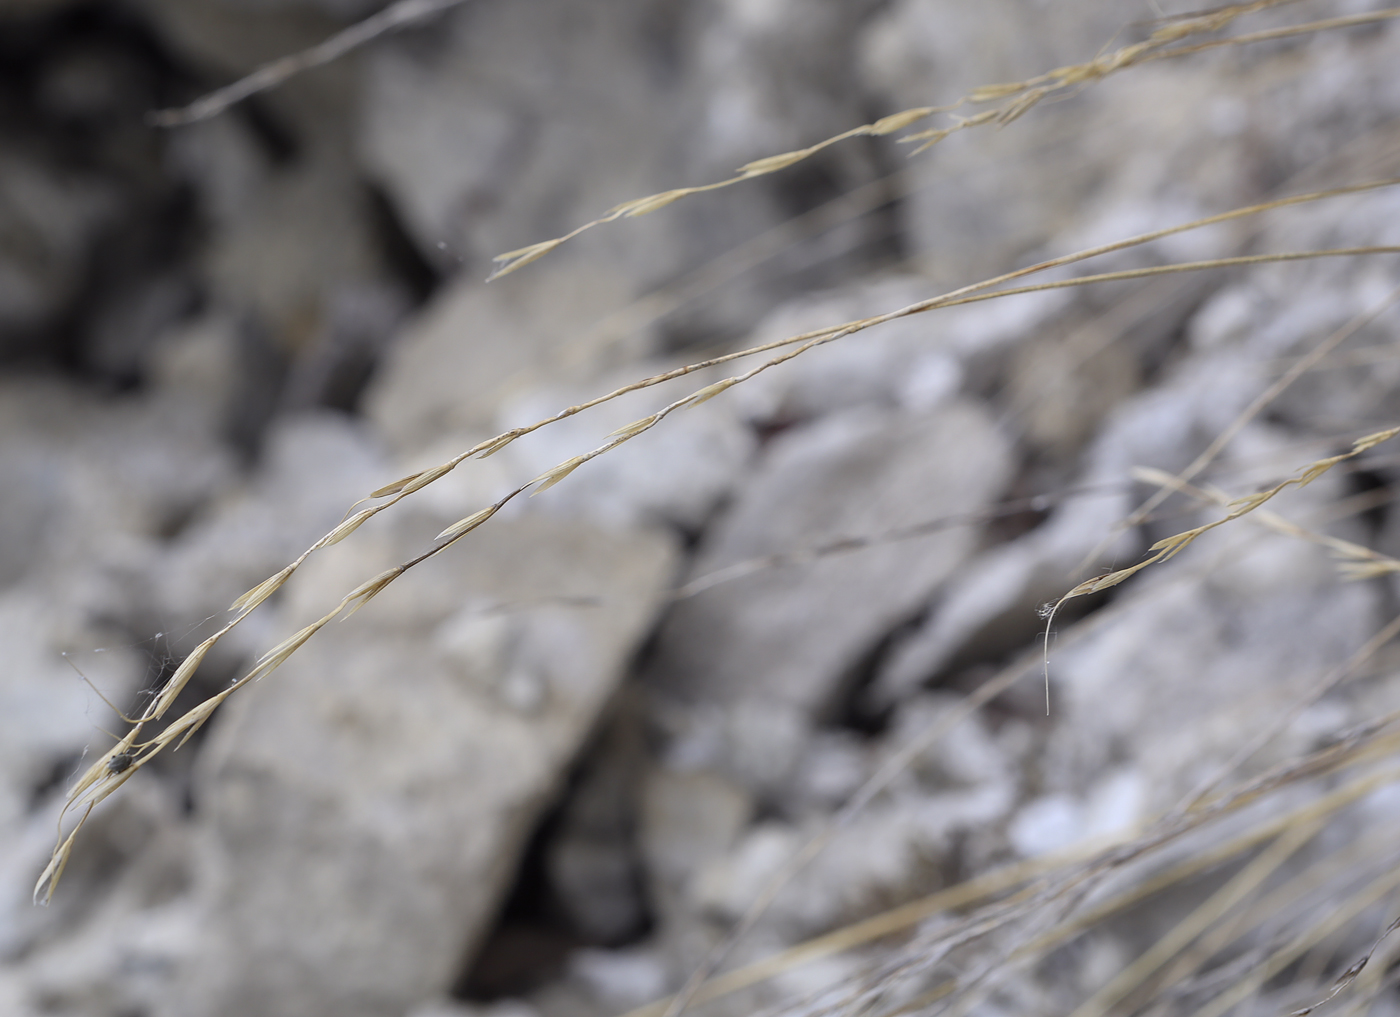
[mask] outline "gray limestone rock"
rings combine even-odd
[[[615,529],[668,524],[693,534],[702,530],[716,508],[741,480],[752,461],[758,444],[754,431],[733,399],[719,398],[673,413],[653,428],[583,466],[560,485],[530,502],[531,508],[575,518],[586,518]],[[638,394],[603,404],[588,413],[569,418],[517,441],[497,454],[524,482],[579,453],[602,445],[609,434],[724,376],[709,371],[692,374]],[[562,387],[542,384],[506,403],[496,422],[500,431],[548,417],[591,396],[613,390],[645,376],[659,374],[677,365],[672,361],[643,361],[605,376],[587,386]]]
[[[351,504],[385,482],[392,472],[374,441],[358,424],[335,413],[304,414],[282,420],[269,435],[261,465],[250,481],[229,492],[150,561],[140,579],[150,611],[174,624],[197,626],[209,618],[223,618],[234,599],[284,566],[340,521]]]
[[[563,260],[536,266],[535,274],[511,276],[489,285],[463,278],[441,292],[404,329],[366,395],[366,413],[396,448],[411,452],[444,433],[465,430],[483,434],[490,428],[503,401],[547,379],[573,381],[590,373],[592,362],[570,363],[569,341],[625,300],[626,282],[612,269]]]
[[[483,276],[491,256],[566,232],[622,201],[673,186],[664,173],[679,125],[675,116],[679,81],[669,38],[684,14],[679,5],[637,0],[599,5],[551,0],[488,0],[456,10],[427,29],[378,46],[369,63],[360,143],[361,161],[388,191],[425,256],[447,265],[466,258],[475,277]],[[619,253],[630,266],[652,276],[677,257],[669,228],[641,222]],[[635,247],[638,231],[651,258]]]
[[[744,769],[746,751],[774,757],[752,763],[748,779],[772,780],[791,763],[779,737],[787,716],[801,728],[836,709],[852,670],[893,628],[913,615],[976,546],[976,527],[961,527],[760,572],[716,586],[678,603],[665,622],[649,673],[660,688],[693,702],[715,704],[732,717],[730,739],[743,744],[726,763]],[[976,512],[999,494],[1009,468],[1008,446],[982,410],[966,402],[952,402],[928,414],[900,416],[868,410],[836,414],[776,438],[730,509],[711,532],[690,573],[693,580],[775,552],[803,552],[842,538],[881,535],[933,519]]]
[[[198,794],[206,824],[199,893],[208,916],[206,930],[170,1013],[242,1014],[256,1012],[388,1017],[448,989],[496,910],[532,825],[620,676],[648,624],[672,565],[669,542],[651,535],[620,536],[538,517],[492,524],[467,544],[429,563],[361,611],[352,624],[326,631],[276,673],[231,704],[202,763]],[[319,613],[320,601],[412,553],[417,542],[402,533],[381,533],[311,571],[288,608],[295,619]],[[498,631],[464,632],[469,615]]]

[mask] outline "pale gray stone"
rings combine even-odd
[[[573,381],[591,376],[593,363],[570,364],[569,341],[624,300],[626,283],[614,270],[564,260],[532,267],[533,275],[516,274],[488,285],[465,278],[442,290],[403,330],[365,397],[367,415],[398,450],[411,452],[444,433],[467,431],[486,437],[504,400],[544,381]]]
[[[660,687],[691,701],[721,704],[734,718],[730,738],[743,746],[776,748],[773,715],[792,714],[802,726],[835,709],[853,668],[890,630],[916,612],[975,547],[976,527],[961,527],[760,572],[714,587],[678,603],[665,623],[650,675]],[[899,416],[867,410],[836,414],[776,438],[729,511],[712,530],[690,573],[693,579],[765,554],[806,551],[841,537],[875,536],[941,517],[975,512],[999,494],[1009,468],[1009,449],[983,411],[968,402],[952,402],[926,415]],[[792,760],[777,758],[759,766],[775,778]]]
[[[449,987],[501,901],[525,839],[648,625],[671,565],[671,545],[656,535],[615,536],[584,526],[537,517],[491,524],[476,540],[426,564],[361,611],[351,624],[326,630],[276,673],[229,704],[202,762],[198,796],[207,831],[202,850],[200,894],[209,916],[206,931],[170,1013],[244,1014],[251,1011],[388,1016]],[[516,629],[493,674],[464,681],[447,653],[429,638],[444,616],[472,601],[504,604]],[[320,601],[414,552],[416,539],[401,532],[358,542],[309,572],[289,607],[295,624],[321,611]],[[513,699],[505,685],[516,671],[537,681],[540,695],[529,704]],[[595,597],[593,607],[560,601]]]
[[[699,532],[751,463],[758,443],[754,431],[733,399],[719,398],[674,412],[650,430],[582,466],[568,480],[529,502],[531,508],[574,518],[587,518],[614,529],[667,524],[693,534]],[[609,434],[724,376],[707,371],[686,377],[657,388],[600,405],[591,413],[569,418],[515,442],[498,454],[524,482],[584,451],[601,446]],[[660,374],[678,365],[671,361],[644,361],[602,377],[588,387],[565,388],[538,383],[529,394],[509,400],[496,419],[499,430],[533,423],[598,393],[612,391],[641,377]]]

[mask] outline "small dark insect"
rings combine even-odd
[[[124,752],[111,757],[107,762],[107,768],[110,773],[115,774],[119,774],[127,770],[131,765],[134,760],[134,754],[129,752]]]

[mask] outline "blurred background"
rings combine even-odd
[[[1066,604],[1052,626],[1047,717],[1038,607],[1314,461],[1400,420],[1399,267],[1393,254],[1214,269],[1033,293],[904,318],[818,348],[682,412],[498,515],[229,700],[186,746],[157,756],[92,814],[49,907],[30,904],[71,782],[105,753],[239,595],[291,562],[373,489],[620,385],[755,344],[887,311],[1030,263],[1255,202],[1394,176],[1400,166],[1400,27],[1367,1],[1261,3],[1189,43],[1344,17],[1358,22],[1149,62],[1058,92],[1010,123],[964,130],[915,157],[893,137],[852,137],[784,170],[596,229],[489,285],[492,256],[560,235],[632,197],[728,178],[739,165],[1001,81],[1018,81],[1143,40],[1192,4],[1165,0],[465,0],[203,120],[163,129],[148,118],[324,40],[385,6],[375,0],[3,0],[0,40],[0,1014],[87,1017],[609,1017],[676,992],[815,834],[827,841],[729,951],[723,970],[780,959],[693,1002],[695,1013],[1276,1014],[1317,1001],[1400,912],[1392,711],[1400,710],[1399,658],[1373,636],[1394,616],[1400,460],[1386,443],[1277,500],[1119,586]],[[752,357],[629,394],[469,461],[321,552],[209,653],[170,716],[196,706],[367,578],[427,550],[440,530],[686,393],[758,364]],[[1062,269],[1054,278],[1271,252],[1400,244],[1400,191],[1381,188],[1240,219]],[[1398,1011],[1390,941],[1330,1006]],[[1159,821],[1187,795],[1271,774],[1213,819]],[[1209,451],[1187,490],[1135,514],[1159,484]],[[1006,897],[1045,872],[1055,894]]]

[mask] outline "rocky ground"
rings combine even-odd
[[[816,832],[830,839],[729,954],[734,968],[986,873],[1129,834],[1180,800],[1383,626],[1397,608],[1387,577],[1348,581],[1327,545],[1241,519],[1112,590],[1069,603],[1056,620],[1046,717],[1037,610],[1087,575],[1136,562],[1153,542],[1222,514],[1217,504],[1180,496],[1122,527],[1155,488],[1141,468],[1181,472],[1291,366],[1342,326],[1347,337],[1243,427],[1195,483],[1247,495],[1400,420],[1394,254],[1232,268],[1028,294],[902,319],[823,346],[664,421],[533,498],[522,497],[232,699],[188,746],[153,760],[92,815],[50,906],[31,905],[67,788],[246,590],[285,566],[376,487],[621,384],[756,343],[888,311],[993,273],[1257,201],[1394,175],[1400,153],[1400,28],[1378,22],[1139,65],[994,127],[964,131],[914,159],[888,137],[855,137],[787,170],[603,227],[488,286],[492,255],[564,233],[624,199],[729,176],[736,166],[989,83],[1027,78],[1145,36],[1155,5],[1017,0],[474,0],[193,126],[158,131],[142,118],[320,40],[381,5],[372,0],[19,0],[0,9],[0,963],[0,1015],[83,1017],[607,1017],[675,992]],[[444,527],[735,367],[724,365],[606,403],[467,463],[321,553],[209,655],[175,708],[191,708],[365,579],[423,551]],[[1383,188],[1247,218],[1098,258],[1094,273],[1265,252],[1400,244],[1400,191]],[[986,1017],[1074,1012],[1236,869],[1134,908],[967,1003]],[[1385,443],[1270,504],[1278,517],[1386,554],[1400,554],[1397,452]],[[1400,708],[1395,658],[1385,651],[1289,718],[1241,771],[1255,775]],[[796,965],[696,1010],[737,1017],[849,984],[953,919],[933,913],[859,949]],[[1285,1008],[1338,973],[1393,913],[1375,906],[1303,954],[1297,984],[1275,978],[1239,1005]],[[1393,830],[1400,803],[1381,783],[1300,854],[1300,867]],[[1241,18],[1234,33],[1370,12],[1368,2],[1305,2]],[[829,825],[902,752],[905,765],[848,823]],[[1322,793],[1310,786],[1251,813],[1259,824]],[[1220,989],[1132,1004],[1185,1013]],[[959,704],[997,675],[1018,679],[968,713]]]

